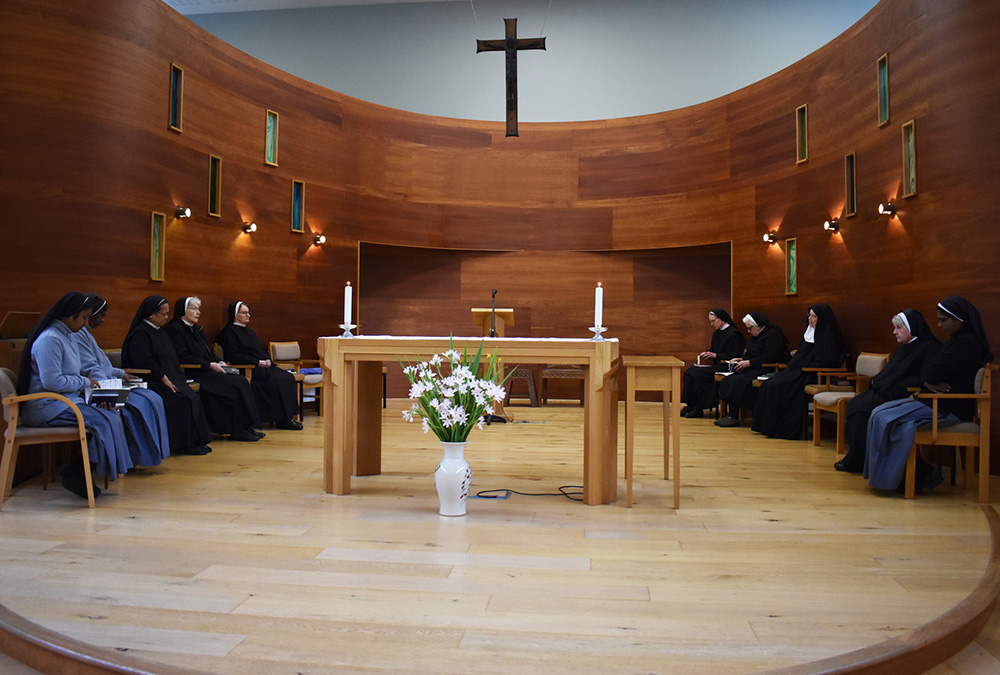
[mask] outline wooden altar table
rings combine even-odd
[[[328,494],[350,494],[351,475],[373,475],[381,472],[381,433],[380,380],[383,361],[395,364],[398,358],[406,362],[428,358],[449,348],[449,337],[360,336],[352,338],[322,337],[317,341],[324,381],[324,489]],[[483,354],[496,351],[500,358],[515,363],[548,363],[577,364],[584,367],[586,392],[583,427],[583,501],[590,505],[615,502],[617,495],[617,368],[619,346],[618,339],[597,342],[586,339],[504,338],[456,337],[452,341],[456,350],[466,349],[472,356],[484,340]]]

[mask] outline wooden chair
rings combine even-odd
[[[541,401],[542,405],[546,405],[548,401],[548,382],[553,379],[572,380],[579,380],[579,392],[580,406],[584,405],[585,385],[585,373],[582,366],[568,365],[544,365],[541,372],[542,390]]]
[[[305,367],[318,368],[320,363],[318,359],[302,359],[300,347],[298,341],[288,341],[282,342],[270,341],[269,346],[272,362],[280,367],[290,370],[293,374],[299,387],[299,407],[301,420],[304,397],[304,389],[311,388],[316,405],[318,415],[322,415],[322,395],[323,379],[321,373],[302,373],[300,368]]]
[[[46,444],[70,441],[79,441],[82,455],[89,508],[94,508],[95,504],[86,429],[82,415],[77,405],[61,394],[49,392],[42,392],[24,395],[16,395],[16,376],[7,368],[0,368],[0,392],[7,426],[2,457],[0,461],[0,477],[3,481],[0,496],[0,505],[11,494],[14,471],[19,450],[21,446]],[[77,426],[39,427],[30,427],[19,423],[19,407],[22,402],[46,398],[55,399],[66,404],[76,417]],[[43,484],[43,490],[47,488],[48,479],[51,469],[47,468]],[[51,468],[51,457],[47,456],[45,461],[47,466]]]
[[[989,503],[991,373],[999,367],[988,364],[976,374],[974,390],[979,393],[967,394],[917,393],[916,398],[930,400],[932,408],[932,423],[918,427],[907,461],[905,484],[905,498],[912,499],[915,494],[915,475],[917,447],[921,445],[965,447],[965,486],[968,490],[972,485],[972,476],[975,466],[975,448],[979,449],[979,468],[978,499],[981,504]],[[938,421],[938,406],[941,399],[970,399],[976,401],[977,411],[973,421],[941,425]]]
[[[515,381],[522,381],[526,383],[527,389],[527,393],[531,407],[539,407],[539,401],[534,379],[534,371],[529,368],[521,368],[513,369],[512,373],[508,368],[508,375],[507,392],[505,401],[505,405],[510,403],[511,398],[513,394],[512,389]]]
[[[806,394],[813,397],[813,445],[819,447],[821,436],[821,413],[825,411],[835,414],[837,431],[836,450],[838,455],[845,454],[846,422],[846,403],[855,396],[867,390],[873,377],[879,373],[888,363],[889,354],[871,353],[862,352],[857,358],[855,372],[847,373],[840,371],[825,371],[818,373],[818,382],[805,388]],[[836,384],[842,381],[848,381],[847,385]]]

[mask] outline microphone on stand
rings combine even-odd
[[[497,289],[492,289],[492,301],[490,337],[496,337],[496,313],[495,300],[497,292]],[[507,420],[501,416],[493,414],[487,414],[485,417],[485,424],[490,425],[493,423],[506,423]]]
[[[496,331],[495,300],[497,292],[497,289],[492,289],[492,301],[491,322],[491,326],[490,337],[496,337]]]

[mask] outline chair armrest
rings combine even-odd
[[[198,364],[180,364],[180,367],[184,370],[199,370],[203,367]]]
[[[145,374],[150,374],[151,370],[149,369],[131,368],[123,369],[125,373],[138,375]]]
[[[76,417],[78,429],[82,439],[86,433],[82,414],[77,404],[65,396],[54,392],[39,392],[37,393],[22,395],[13,395],[3,399],[1,404],[12,407],[8,420],[16,426],[17,422],[19,403],[26,401],[45,399],[52,399],[57,400],[67,405]]]
[[[859,393],[866,391],[870,388],[873,376],[857,376],[854,378],[850,378],[856,380],[856,391]]]
[[[817,370],[816,373],[819,378],[830,378],[835,377],[838,379],[856,379],[863,376],[859,376],[854,372],[831,370]],[[804,371],[812,372],[813,369],[805,368]]]
[[[819,373],[823,372],[834,373],[838,373],[843,374],[847,372],[846,367],[847,366],[843,366],[839,368],[808,367],[803,367],[801,370],[804,372],[810,372]]]
[[[989,394],[959,393],[955,394],[947,393],[935,393],[917,392],[914,396],[914,398],[926,399],[970,399],[974,400],[983,399],[988,399],[992,396]]]

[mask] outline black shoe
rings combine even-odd
[[[291,430],[302,430],[303,426],[300,422],[293,419],[289,419],[284,421],[276,423],[276,427],[280,429]]]
[[[692,408],[687,414],[681,413],[682,416],[688,418],[693,419],[702,418],[704,415],[703,410],[699,408]]]
[[[715,422],[716,426],[726,428],[737,427],[741,426],[741,425],[738,419],[728,416]]]
[[[855,474],[862,473],[863,468],[857,468],[853,466],[848,464],[843,459],[834,463],[834,467],[837,471],[850,473]]]
[[[691,412],[692,408],[693,407],[685,405],[682,409],[679,414],[681,415],[679,416],[685,417]]]
[[[179,450],[176,454],[185,455],[190,455],[199,456],[208,454],[212,449],[205,445],[194,445]]]
[[[267,434],[265,433],[252,428],[248,428],[247,431],[248,432],[255,435],[258,439],[263,439]]]
[[[917,491],[921,492],[932,489],[941,485],[943,481],[943,478],[939,467],[934,466],[932,471],[917,475],[916,486]]]
[[[240,432],[229,436],[229,440],[244,442],[257,442],[259,438],[256,434],[248,430],[244,430]]]
[[[86,478],[82,475],[78,474],[62,475],[61,482],[63,487],[72,493],[84,499],[88,499],[88,495],[86,485]],[[102,490],[94,483],[92,486],[94,497],[98,497]]]

